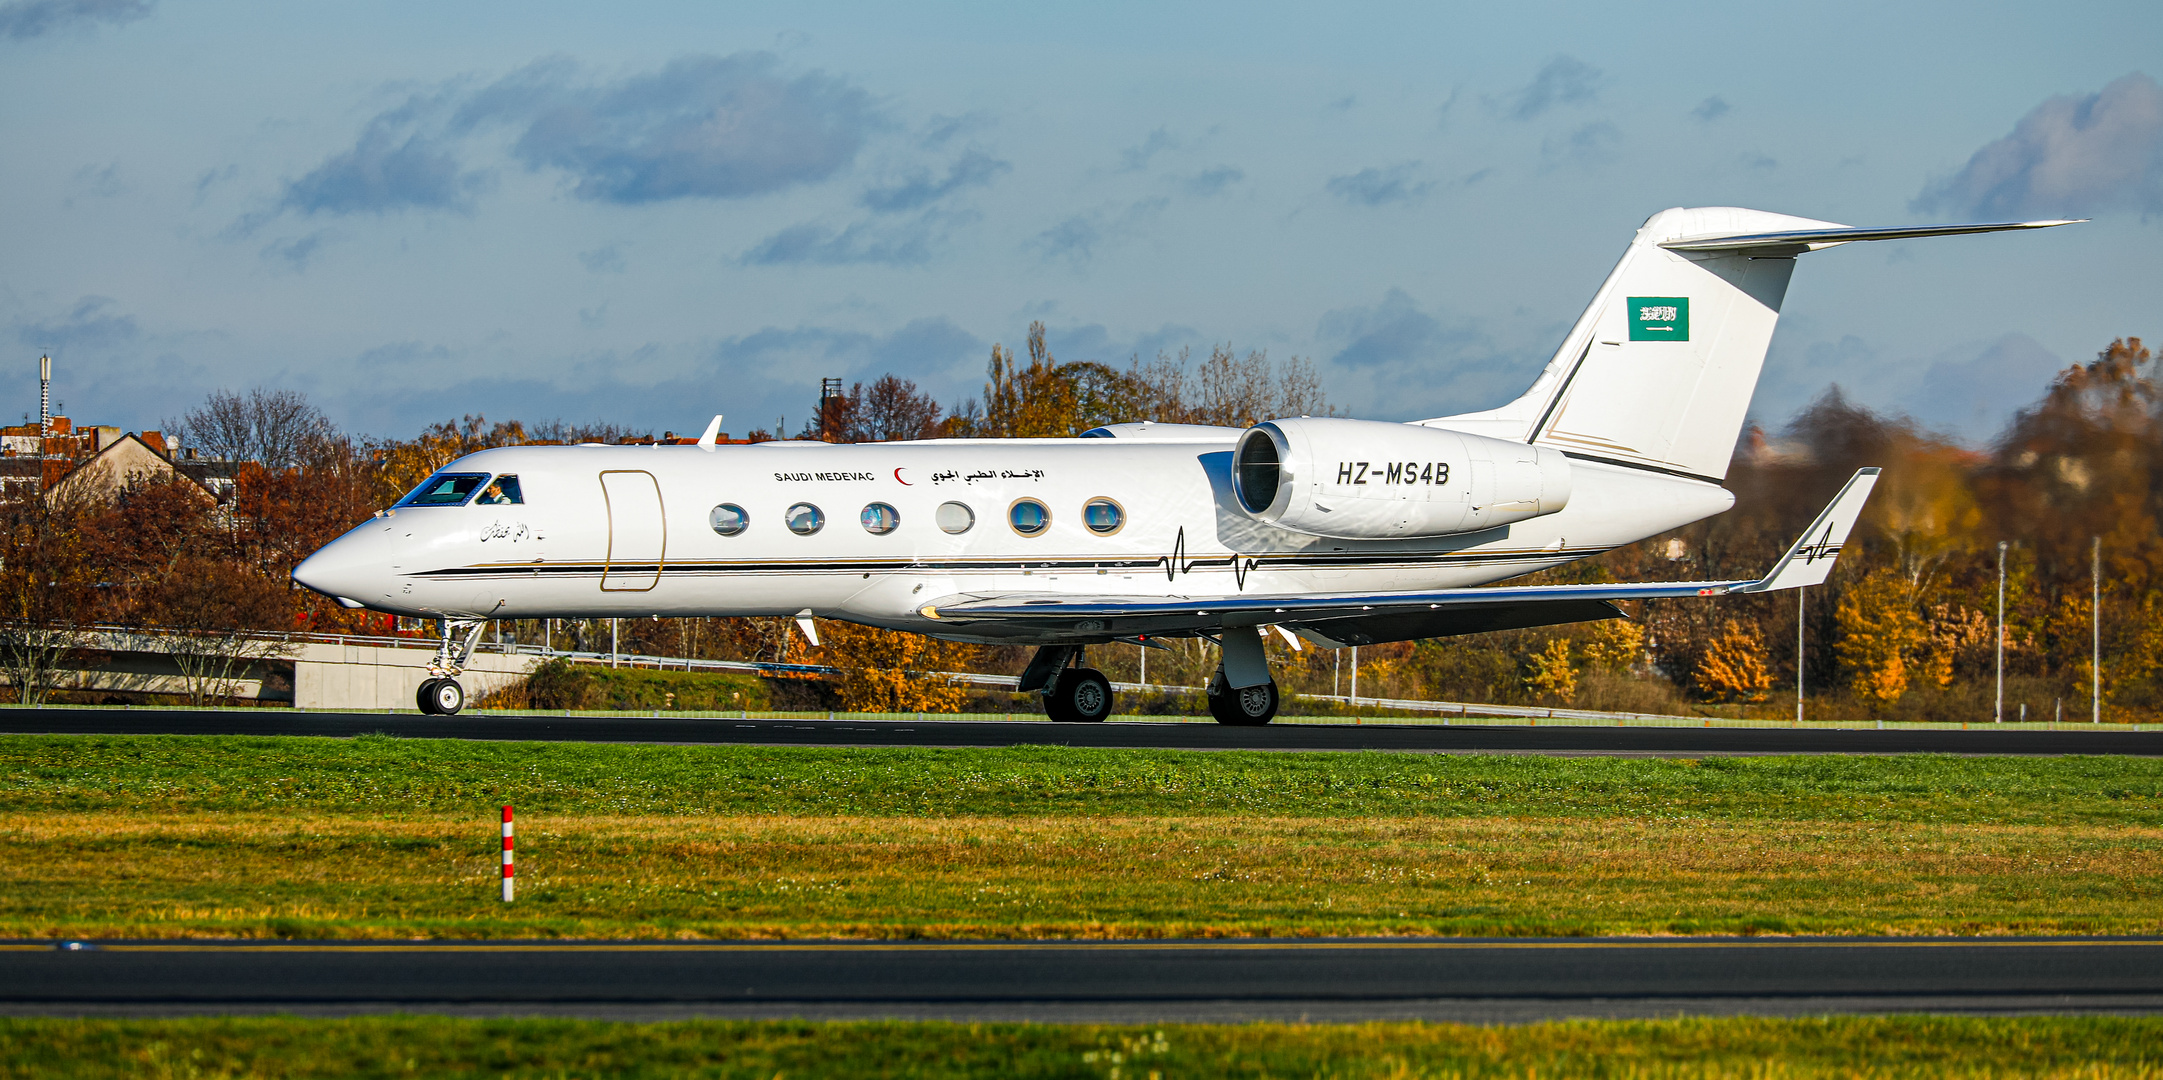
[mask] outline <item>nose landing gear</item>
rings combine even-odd
[[[422,682],[416,695],[418,708],[423,714],[450,716],[461,711],[465,703],[465,694],[457,679],[469,659],[487,620],[455,620],[437,619],[437,628],[440,640],[437,653],[427,666],[430,677]]]

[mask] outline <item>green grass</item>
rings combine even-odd
[[[131,815],[47,813],[0,814],[0,937],[806,938],[1124,938],[1335,935],[1872,934],[2163,933],[2163,832],[2152,828],[1494,818],[647,817],[529,815],[520,831],[519,901],[498,901],[495,827],[488,814],[390,815],[236,812]]]
[[[0,1077],[742,1077],[1184,1077],[1752,1077],[2163,1077],[2163,1020],[2148,1018],[2030,1018],[1989,1020],[1923,1017],[1558,1022],[1509,1028],[1417,1023],[1114,1026],[920,1023],[725,1022],[622,1023],[560,1020],[475,1020],[400,1016],[353,1019],[0,1020]]]
[[[1192,752],[1031,747],[999,749],[855,749],[468,742],[450,740],[0,735],[0,811],[310,811],[359,813],[480,812],[509,801],[523,810],[558,814],[1012,816],[1537,817],[2152,826],[2163,823],[2163,760],[2125,757],[2046,758],[1903,756],[1750,757],[1695,760],[1345,753]]]
[[[959,750],[678,747],[364,739],[0,736],[0,936],[307,937],[1127,937],[1348,934],[2163,933],[2163,764],[2144,759],[1820,758],[1646,759],[1168,752],[1050,749]],[[496,807],[520,808],[520,901],[496,902]]]

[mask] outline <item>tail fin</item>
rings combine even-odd
[[[1523,397],[1496,410],[1422,422],[1554,447],[1570,454],[1719,481],[1726,474],[1798,254],[1850,242],[2045,227],[2064,221],[1866,229],[1742,208],[1671,208],[1648,219],[1540,377]]]

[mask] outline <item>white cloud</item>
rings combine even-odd
[[[2012,133],[1979,149],[1958,173],[1930,182],[1914,202],[1913,209],[1985,219],[2037,216],[2071,216],[2130,209],[2144,214],[2163,212],[2163,88],[2143,72],[2120,77],[2093,95],[2051,97],[2018,121]]]

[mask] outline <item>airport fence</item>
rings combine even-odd
[[[1275,723],[1308,725],[1656,727],[1842,729],[2057,731],[2163,731],[2163,724],[2072,721],[1949,722],[1862,720],[1830,721],[1593,711],[1554,707],[1302,694],[1290,696]],[[1039,712],[894,713],[659,710],[472,710],[468,714],[585,717],[662,716],[701,720],[958,721],[1050,722]],[[560,650],[528,643],[481,642],[477,650],[508,655],[532,655],[600,665],[676,670],[748,673],[774,677],[839,676],[845,671],[833,666]],[[259,635],[268,640],[381,647],[436,649],[434,639],[397,636],[290,632]],[[960,672],[911,673],[991,690],[1014,689],[1017,676]],[[1115,692],[1191,696],[1200,704],[1201,686],[1114,682]],[[1204,709],[1191,714],[1125,714],[1109,718],[1116,722],[1215,723]],[[1296,715],[1300,702],[1326,703],[1340,708],[1384,710],[1408,715]],[[93,633],[159,633],[158,628],[86,627]],[[336,711],[399,713],[404,709]],[[50,706],[54,708],[112,708],[108,706]]]

